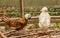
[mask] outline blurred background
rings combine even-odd
[[[23,14],[27,14],[27,13],[30,13],[34,17],[39,15],[41,13],[40,11],[42,7],[44,7],[45,6],[48,7],[49,13],[51,16],[60,16],[60,0],[24,0],[22,1],[23,2],[23,10],[22,11],[23,11]],[[0,0],[0,18],[2,15],[7,15],[8,17],[20,17],[22,12],[21,12],[20,6],[22,5],[20,3],[21,1],[20,0]],[[34,18],[34,19],[32,19],[33,20],[32,23],[37,22],[38,19],[36,19]],[[59,17],[59,20],[58,21],[60,20],[60,17]],[[34,19],[35,19],[35,20]],[[60,23],[59,24],[60,24]]]
[[[60,0],[23,0],[23,3],[24,7],[23,5],[24,9],[24,14],[29,13],[33,16],[36,16],[40,14],[40,9],[45,6],[47,6],[49,10],[49,14],[53,16],[59,16],[60,14]],[[20,14],[20,0],[0,0],[0,16],[3,14],[1,13],[6,14],[11,17],[11,16],[14,17],[19,17],[20,16],[19,12]]]

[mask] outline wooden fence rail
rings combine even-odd
[[[56,22],[56,23],[60,22],[60,16],[51,16],[51,22]],[[38,23],[39,21],[38,16],[34,17],[33,16],[31,20],[29,20],[31,24],[32,23]]]
[[[51,22],[56,22],[56,23],[60,22],[60,16],[51,16]],[[34,17],[33,16],[31,20],[29,20],[29,23],[38,23],[39,21],[38,16]],[[13,20],[18,19],[20,18],[9,18],[9,20]],[[4,22],[0,22],[0,23],[4,23]],[[1,17],[0,20],[1,21]]]

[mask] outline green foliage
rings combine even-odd
[[[29,13],[33,16],[36,16],[40,14],[42,12],[40,10],[42,9],[37,7],[35,9],[33,6],[31,10],[31,7],[28,8],[30,9],[25,8],[24,10],[26,10],[24,12],[26,13],[24,14]],[[50,7],[49,9],[49,14],[53,16],[59,16],[60,14],[60,12],[59,11],[55,11],[54,9],[54,11],[50,10]]]
[[[2,12],[2,14],[4,14],[11,17],[19,17],[20,16],[20,12],[19,9],[15,8],[15,7],[7,7],[6,9],[5,8],[2,11],[0,11],[0,13]],[[3,12],[2,11],[3,11]]]
[[[5,25],[5,30],[9,30],[11,28],[7,25]]]
[[[60,23],[50,23],[53,24],[54,27],[56,28],[60,28]]]
[[[39,24],[35,24],[36,29],[37,28],[41,28],[39,26]]]
[[[30,27],[29,24],[26,24],[24,28],[26,29]]]
[[[55,16],[59,16],[60,14],[60,12],[49,12],[50,15]]]

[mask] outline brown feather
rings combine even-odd
[[[16,29],[20,28],[18,29],[23,29],[26,24],[27,24],[28,20],[24,18],[20,18],[17,20],[12,20],[7,21],[9,19],[6,18],[8,17],[4,17],[3,20],[6,24],[7,24],[11,27],[15,27]],[[7,20],[4,20],[5,19],[7,19]]]

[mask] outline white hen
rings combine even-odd
[[[48,8],[47,7],[43,7],[41,10],[41,14],[39,16],[39,25],[40,27],[45,26],[49,26],[50,24],[50,16],[48,12]]]

